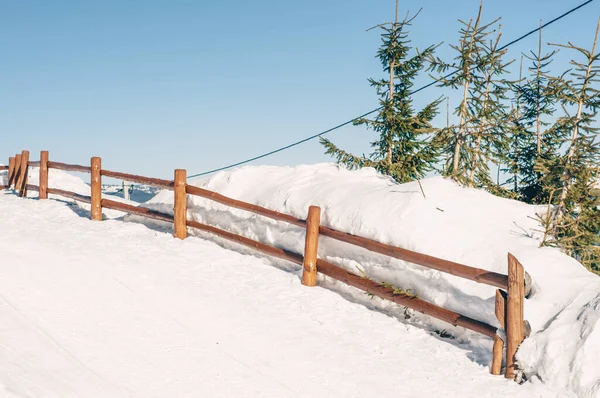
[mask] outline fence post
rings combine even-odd
[[[101,157],[92,157],[91,160],[91,220],[102,220],[101,193]]]
[[[494,338],[493,353],[493,357],[490,369],[491,374],[496,375],[501,375],[502,358],[504,346],[504,342],[497,334]],[[497,288],[495,299],[495,314],[499,322],[501,328],[506,331],[506,292],[505,292]]]
[[[39,194],[38,199],[47,199],[48,195],[47,193],[48,183],[48,163],[49,155],[48,151],[41,151],[40,154],[39,178]]]
[[[320,207],[310,205],[307,220],[305,245],[302,278],[302,284],[308,286],[316,286],[317,276],[317,268],[316,264],[317,260],[318,244],[320,217]]]
[[[21,156],[21,165],[20,169],[21,171],[17,189],[18,189],[18,197],[26,197],[27,192],[28,169],[29,155],[29,151],[23,149]]]
[[[506,367],[505,378],[515,379],[516,373],[515,355],[519,346],[522,342],[524,338],[524,295],[525,291],[524,278],[524,271],[523,267],[513,255],[508,253],[508,282],[506,320],[507,347],[506,352]]]
[[[187,205],[186,182],[186,170],[182,169],[176,169],[174,173],[174,237],[181,239],[185,239],[187,236],[187,229],[186,225],[187,219]]]
[[[16,154],[15,157],[15,169],[12,186],[16,191],[18,188],[18,180],[20,179],[21,169],[21,154]]]
[[[15,171],[15,157],[9,157],[9,162],[8,177],[7,188],[10,188],[13,184],[14,177]]]

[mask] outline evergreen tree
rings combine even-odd
[[[379,134],[379,139],[371,144],[374,151],[370,156],[357,156],[340,149],[327,139],[321,138],[320,143],[326,147],[326,154],[332,155],[336,160],[350,168],[373,167],[383,174],[389,175],[399,182],[406,182],[422,178],[426,172],[432,170],[438,159],[438,152],[434,146],[430,145],[430,134],[435,131],[430,121],[437,115],[440,99],[429,104],[419,111],[415,112],[411,95],[414,80],[425,65],[426,59],[432,56],[436,46],[429,46],[425,50],[409,56],[411,51],[408,28],[419,13],[413,17],[408,16],[402,21],[398,23],[398,1],[396,1],[396,18],[394,23],[379,25],[382,30],[382,44],[377,54],[388,77],[380,80],[369,79],[370,84],[375,88],[380,99],[381,107],[375,119],[362,118],[355,121],[354,125],[363,125]]]
[[[545,184],[547,189],[555,193],[554,198],[556,205],[551,227],[553,242],[581,261],[589,268],[598,271],[600,256],[599,246],[600,220],[600,193],[597,188],[599,174],[600,154],[600,142],[598,142],[598,129],[595,125],[600,105],[600,92],[596,86],[599,82],[600,65],[598,63],[600,52],[596,52],[596,48],[600,26],[599,19],[592,49],[587,50],[570,43],[557,46],[577,52],[584,59],[583,63],[572,59],[573,69],[558,77],[551,77],[549,81],[550,90],[562,106],[564,116],[558,119],[554,128],[568,133],[569,137],[565,142],[566,152],[546,167]]]
[[[449,87],[462,90],[462,100],[455,112],[459,120],[459,124],[445,129],[436,137],[436,142],[447,155],[448,163],[444,169],[447,175],[469,186],[481,186],[496,193],[503,191],[498,185],[493,183],[488,166],[490,162],[499,162],[504,158],[508,145],[505,132],[507,116],[507,112],[503,102],[507,88],[505,83],[500,77],[507,72],[507,67],[511,62],[505,63],[502,59],[507,50],[498,50],[500,32],[495,38],[490,40],[499,18],[487,24],[481,23],[482,8],[481,4],[476,19],[468,22],[459,21],[463,26],[459,32],[460,36],[459,45],[450,45],[458,53],[451,64],[435,57],[430,57],[429,70],[447,75],[435,78],[442,87]]]
[[[512,119],[512,126],[513,148],[509,156],[510,160],[508,170],[511,175],[508,181],[514,184],[514,191],[521,200],[530,203],[545,203],[548,199],[548,192],[543,189],[542,179],[544,170],[556,162],[560,147],[564,139],[564,129],[554,127],[547,129],[548,123],[543,119],[554,115],[556,98],[549,91],[549,80],[546,69],[552,63],[552,58],[557,51],[542,54],[542,31],[540,27],[537,52],[531,52],[526,58],[532,61],[532,65],[528,69],[531,76],[524,81],[520,77],[519,81],[512,86],[515,94],[517,106]]]

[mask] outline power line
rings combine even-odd
[[[224,170],[251,162],[291,148],[331,132],[345,126],[382,109],[384,107],[379,107],[366,113],[314,135],[308,137],[301,140],[277,149],[249,159],[215,169],[204,172],[191,175],[187,177],[188,179],[213,173]],[[596,0],[588,0],[562,14],[537,28],[530,31],[515,39],[499,48],[498,51],[503,50],[563,18]],[[428,88],[439,82],[435,80],[409,93],[412,95]],[[452,76],[458,72],[458,69],[444,76],[443,79],[446,79]]]

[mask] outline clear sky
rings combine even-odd
[[[365,29],[393,19],[395,0],[308,0],[298,1],[256,0],[252,1],[154,0],[0,0],[0,162],[6,163],[9,156],[28,148],[36,160],[40,149],[49,149],[51,160],[88,164],[90,156],[102,156],[104,168],[157,177],[171,177],[173,168],[186,168],[191,175],[248,158],[316,133],[377,107],[377,98],[365,79],[383,76],[378,61],[374,56],[379,44],[379,32]],[[457,40],[458,20],[476,16],[479,0],[416,0],[400,2],[401,13],[423,9],[412,30],[413,44],[419,48],[444,41],[437,54],[447,59],[452,55],[447,45]],[[578,0],[485,0],[484,20],[501,16],[504,43],[538,26],[540,19],[549,20],[584,1]],[[590,47],[600,10],[600,1],[596,1],[548,28],[544,33],[544,41],[567,42]],[[255,163],[289,165],[330,161],[316,140]],[[339,146],[359,153],[370,152],[368,144],[375,134],[351,125],[328,135]],[[519,58],[521,52],[537,47],[537,36],[532,36],[509,49],[509,58]],[[417,106],[446,93],[433,87],[415,96]],[[563,67],[571,54],[563,50],[556,62],[557,68]],[[430,79],[424,75],[418,83],[427,83]]]

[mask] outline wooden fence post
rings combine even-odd
[[[15,171],[15,157],[11,157],[9,158],[9,162],[8,177],[7,188],[10,188],[13,184],[14,177]]]
[[[101,193],[101,157],[92,157],[91,160],[91,220],[102,220]]]
[[[38,199],[47,199],[48,195],[47,193],[48,183],[48,163],[49,155],[48,151],[41,151],[40,154],[39,178],[39,194]]]
[[[500,375],[501,371],[504,343],[505,342],[497,334],[494,338],[493,353],[493,357],[490,369],[491,374],[496,375]],[[495,314],[499,322],[500,326],[503,330],[506,330],[506,292],[505,292],[497,288],[495,299]]]
[[[186,170],[182,169],[176,169],[174,173],[174,237],[181,239],[185,239],[187,236],[187,205],[186,182]]]
[[[508,282],[506,318],[506,333],[507,337],[506,348],[506,368],[505,377],[513,380],[516,376],[516,372],[515,355],[519,346],[522,342],[524,338],[524,298],[525,292],[524,271],[523,267],[513,255],[508,253]]]
[[[18,180],[20,179],[21,169],[21,154],[16,154],[15,157],[15,169],[12,187],[16,190],[18,189]]]
[[[317,276],[317,261],[318,243],[320,219],[320,207],[310,205],[307,220],[307,222],[303,266],[302,279],[301,281],[304,286],[316,286]]]
[[[23,149],[21,156],[21,160],[20,175],[17,188],[19,197],[26,197],[27,193],[27,189],[26,189],[28,177],[28,169],[29,155],[29,151]]]

